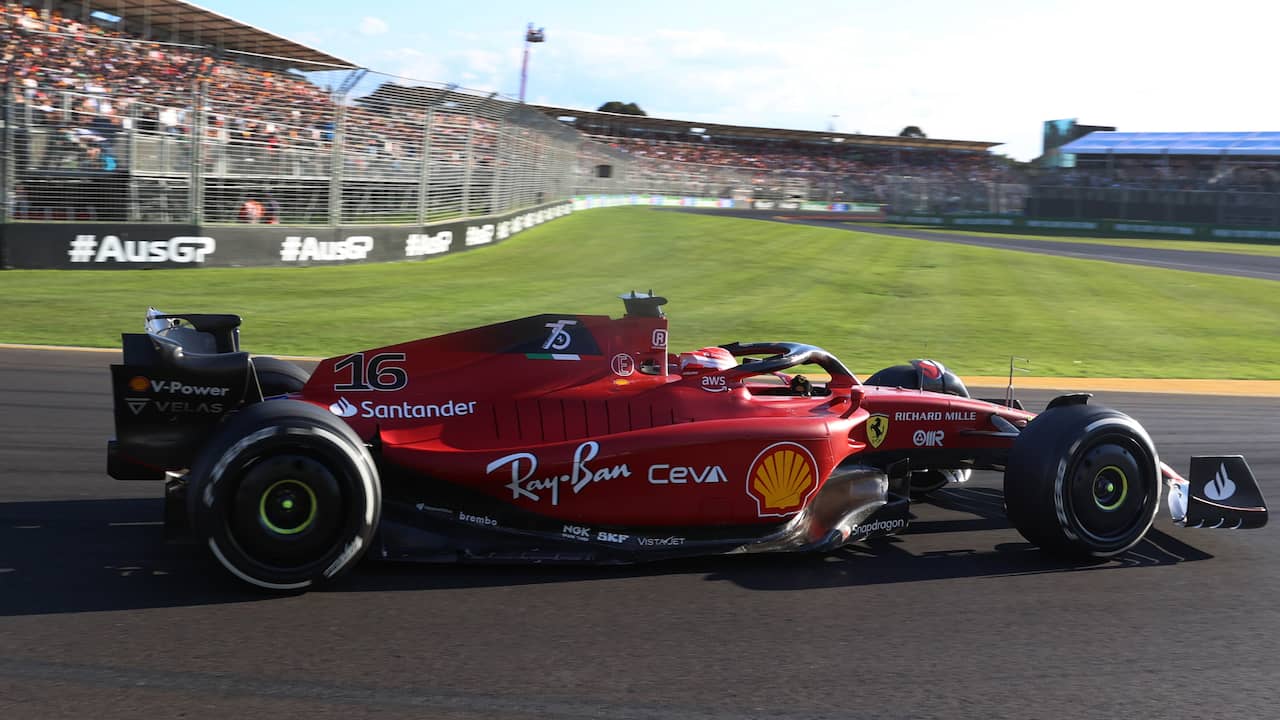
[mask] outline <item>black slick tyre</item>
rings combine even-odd
[[[1023,537],[1048,552],[1070,558],[1106,558],[1123,552],[1142,540],[1152,523],[1159,506],[1162,482],[1159,460],[1150,437],[1138,423],[1117,410],[1081,404],[1051,408],[1034,419],[1014,442],[1004,474],[1004,496],[1009,519]]]
[[[300,401],[285,399],[251,405],[228,420],[193,464],[189,489],[190,522],[197,538],[234,577],[270,591],[297,592],[337,577],[352,567],[369,548],[380,517],[380,488],[375,465],[364,444],[347,425],[324,410]]]
[[[294,363],[267,356],[252,357],[252,363],[264,398],[299,392],[303,389],[310,376],[307,372]]]

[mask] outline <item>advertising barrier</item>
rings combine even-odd
[[[1178,223],[1160,223],[1129,221],[1043,219],[1000,216],[968,216],[898,215],[886,215],[884,220],[890,223],[963,229],[985,232],[1006,232],[1030,234],[1103,237],[1164,238],[1196,240],[1245,240],[1280,241],[1280,230],[1240,228]]]
[[[422,259],[500,242],[519,232],[573,212],[573,203],[563,201],[499,216],[415,226],[304,227],[275,225],[156,225],[84,223],[17,223],[0,226],[0,254],[4,267],[30,269],[118,269],[314,265]]]

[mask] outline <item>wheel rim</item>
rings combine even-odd
[[[281,535],[294,535],[304,532],[313,525],[316,517],[318,504],[315,492],[306,484],[292,478],[286,478],[271,485],[261,495],[259,506],[259,520],[268,531]]]
[[[1109,465],[1104,467],[1096,473],[1093,483],[1093,493],[1095,505],[1104,512],[1113,512],[1119,509],[1127,498],[1129,484],[1127,475],[1122,469],[1114,465]]]
[[[1101,438],[1085,450],[1068,472],[1069,490],[1067,496],[1070,510],[1080,531],[1095,543],[1102,545],[1123,544],[1130,541],[1134,532],[1141,532],[1148,520],[1149,499],[1153,490],[1151,470],[1139,459],[1145,455],[1132,439],[1125,436]]]
[[[263,458],[244,470],[240,477],[226,525],[232,539],[247,556],[268,567],[283,568],[296,567],[320,560],[334,547],[343,528],[343,510],[345,503],[339,481],[326,462],[319,458],[301,454],[281,454]]]

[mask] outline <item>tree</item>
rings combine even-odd
[[[927,138],[927,135],[917,126],[911,125],[903,128],[898,137],[915,138]]]
[[[633,102],[623,103],[619,101],[609,101],[597,108],[597,111],[604,112],[642,116],[647,116],[647,113],[640,108],[637,104]]]

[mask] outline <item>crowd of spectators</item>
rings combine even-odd
[[[461,182],[499,173],[504,157],[535,157],[547,151],[546,137],[521,126],[502,127],[493,117],[465,111],[477,99],[458,96],[460,103],[432,99],[428,133],[428,100],[403,100],[405,89],[394,85],[347,103],[303,74],[239,55],[188,45],[147,42],[91,17],[4,0],[0,21],[0,70],[11,94],[8,101],[17,121],[16,166],[21,171],[118,171],[185,175],[194,161],[193,139],[204,147],[201,172],[213,177],[284,176],[323,180],[333,176],[334,138],[342,130],[341,159],[347,178],[418,182],[425,162],[433,182]],[[953,196],[993,183],[1019,181],[1006,165],[988,153],[922,149],[889,150],[848,144],[717,138],[687,142],[654,135],[598,138],[659,190],[716,194],[750,192],[766,197],[823,195],[825,199],[888,201],[903,182],[924,183]],[[251,206],[244,216],[259,217]]]
[[[336,129],[337,106],[331,92],[297,73],[264,67],[204,48],[170,44],[136,42],[137,38],[89,20],[84,22],[55,10],[39,9],[5,0],[0,20],[0,65],[12,92],[10,103],[25,126],[46,129],[67,141],[51,145],[47,164],[66,169],[116,169],[119,149],[112,146],[121,129],[133,129],[178,138],[191,138],[196,126],[195,109],[199,103],[204,112],[204,135],[207,142],[227,149],[226,158],[233,162],[273,162],[284,150],[326,161]],[[346,105],[348,163],[352,170],[376,169],[394,173],[422,154],[426,113],[421,107]],[[464,159],[459,149],[470,140],[473,164],[492,164],[497,143],[497,124],[484,118],[444,111],[436,113],[431,133],[432,161],[458,164]],[[328,166],[313,168],[327,175]]]
[[[1233,158],[1228,160],[1210,159],[1193,156],[1136,156],[1096,160],[1088,159],[1075,167],[1046,169],[1037,175],[1036,184],[1044,186],[1129,190],[1190,191],[1219,191],[1271,193],[1280,192],[1280,162],[1264,159]]]
[[[902,203],[902,195],[955,205],[960,197],[986,198],[988,186],[998,183],[1021,183],[1021,176],[1000,159],[986,152],[868,146],[847,143],[711,138],[690,142],[650,136],[598,136],[594,138],[639,161],[635,170],[658,186],[680,180],[688,192],[705,190],[722,195],[746,191],[758,197],[806,197],[810,199]]]

